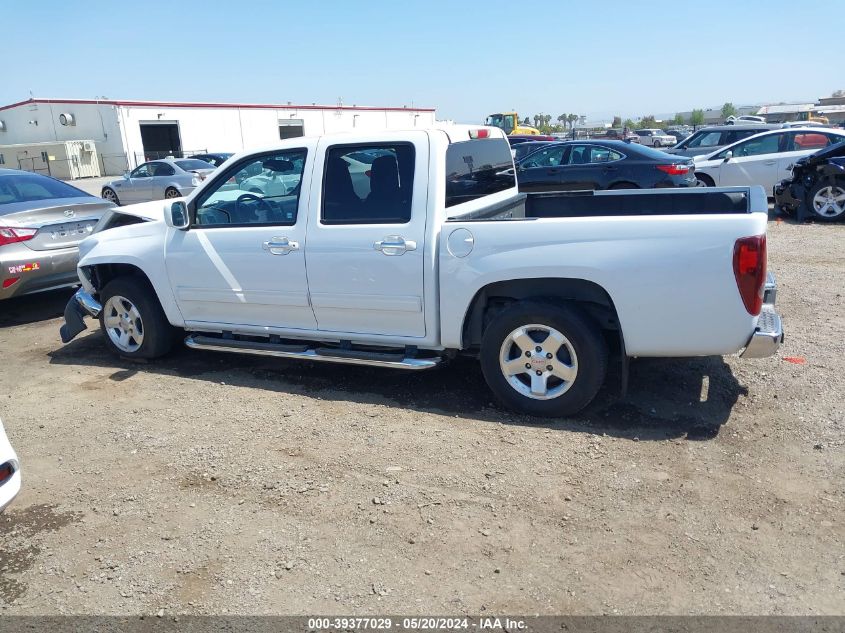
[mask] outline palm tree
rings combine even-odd
[[[579,117],[577,114],[568,114],[568,119],[570,123],[570,128],[572,128],[574,124],[574,123],[578,121]]]
[[[559,114],[556,120],[557,120],[559,124],[562,123],[563,125],[564,131],[566,127],[566,123],[567,115],[565,114]]]
[[[534,126],[536,128],[538,128],[540,124],[541,115],[536,114],[533,116]]]
[[[552,119],[552,115],[543,115],[543,120],[544,126],[548,127]]]

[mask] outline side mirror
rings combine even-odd
[[[130,172],[127,170],[123,172],[123,178],[128,180],[130,177]]]
[[[733,153],[732,151],[728,151],[724,156],[724,162],[726,162],[730,161],[733,157]]]
[[[165,221],[168,226],[179,230],[183,230],[187,229],[190,223],[189,215],[187,206],[184,201],[174,201],[168,209],[165,210]]]

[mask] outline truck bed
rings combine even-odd
[[[598,191],[569,191],[523,194],[502,204],[492,205],[469,215],[450,217],[452,221],[493,220],[522,220],[542,218],[593,217],[626,217],[631,216],[742,214],[755,210],[766,200],[761,187],[733,187],[729,188],[705,188]]]

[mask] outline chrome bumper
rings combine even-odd
[[[777,284],[775,276],[770,272],[768,271],[764,288],[764,294],[763,303],[772,305],[773,307],[776,302],[777,294]]]
[[[83,320],[83,316],[99,317],[102,307],[100,303],[91,295],[81,288],[80,288],[70,300],[66,306],[64,313],[65,324],[61,326],[60,331],[61,339],[63,343],[68,343],[80,333],[87,328]]]
[[[764,304],[758,319],[757,326],[745,348],[739,355],[743,358],[761,358],[771,356],[776,353],[784,339],[782,320],[775,310],[773,305]]]

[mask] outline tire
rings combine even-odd
[[[709,175],[702,173],[694,173],[697,181],[697,186],[706,187],[715,187],[715,182]]]
[[[165,199],[171,199],[180,197],[183,195],[176,188],[172,187],[168,187],[165,192]]]
[[[169,352],[173,344],[173,330],[153,290],[147,281],[138,277],[119,277],[107,283],[100,293],[100,300],[103,307],[99,318],[101,329],[105,337],[107,347],[115,354],[131,359],[135,358],[150,359],[159,357]]]
[[[639,189],[640,187],[633,183],[624,182],[620,183],[616,183],[608,188],[610,190],[616,190],[635,189]]]
[[[825,222],[830,222],[838,220],[845,220],[845,179],[839,178],[835,179],[822,179],[809,191],[806,198],[807,206],[812,212],[817,220]]]
[[[486,381],[494,396],[503,406],[518,412],[545,417],[563,417],[576,414],[591,402],[604,382],[607,366],[607,347],[598,326],[576,306],[546,303],[535,301],[517,302],[497,314],[485,329],[482,339],[480,357],[481,367]]]
[[[119,207],[121,203],[115,191],[109,187],[102,188],[101,196],[102,198],[112,202]]]
[[[655,148],[659,148],[662,147],[662,142],[658,140],[655,140],[653,144],[654,149]]]

